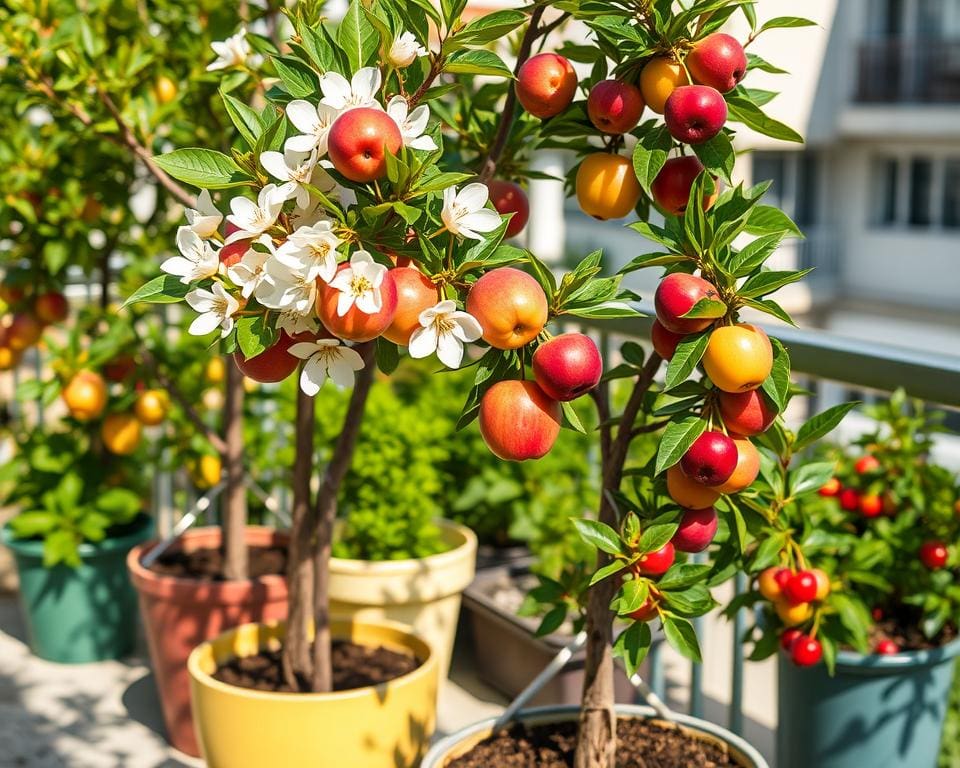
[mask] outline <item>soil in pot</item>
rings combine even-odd
[[[446,768],[568,768],[573,765],[578,725],[574,722],[532,726],[517,724],[486,739],[466,754],[448,763]],[[719,768],[739,765],[722,748],[689,736],[680,730],[637,719],[622,719],[617,724],[618,746],[616,768]]]
[[[381,646],[371,647],[350,642],[334,640],[332,648],[333,691],[343,691],[382,684],[403,676],[417,669],[421,664],[413,655],[391,650]],[[284,679],[280,650],[261,650],[257,655],[231,659],[227,664],[217,669],[214,678],[226,684],[244,688],[273,692],[297,692],[309,691],[309,686],[303,680],[298,691],[291,688]]]
[[[150,570],[161,575],[207,582],[214,581],[223,581],[223,553],[221,549],[209,547],[188,551],[175,550],[164,553],[150,566]],[[252,546],[248,548],[249,556],[249,578],[254,579],[269,575],[282,575],[286,574],[287,550],[283,546]]]
[[[958,634],[957,629],[953,624],[947,623],[935,637],[929,638],[924,634],[920,626],[922,619],[922,612],[914,606],[898,604],[882,608],[881,618],[877,620],[871,631],[872,644],[884,639],[892,640],[901,651],[929,650],[943,646],[955,639]]]

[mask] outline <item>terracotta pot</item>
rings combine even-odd
[[[283,620],[287,612],[287,590],[285,577],[279,575],[237,582],[206,582],[157,574],[142,566],[141,559],[157,542],[153,541],[132,550],[127,557],[127,566],[136,589],[169,741],[177,749],[189,755],[199,756],[200,752],[192,721],[187,660],[192,650],[201,643],[215,637],[227,629],[250,622]],[[175,547],[182,551],[219,547],[222,540],[220,527],[193,529],[185,533]],[[287,535],[265,527],[248,527],[244,533],[248,546],[286,546]]]
[[[414,654],[422,663],[416,670],[383,684],[333,693],[272,693],[225,684],[212,677],[217,667],[233,658],[251,656],[263,648],[279,649],[285,634],[285,625],[243,625],[197,647],[188,660],[196,726],[208,768],[401,768],[418,765],[434,730],[438,679],[437,658],[430,646],[403,626],[392,622],[365,622],[333,618],[330,624],[333,637]]]
[[[474,578],[477,552],[477,538],[471,529],[452,521],[436,520],[448,551],[418,559],[373,561],[332,558],[330,564],[330,609],[334,614],[351,616],[366,622],[395,621],[410,627],[432,645],[437,656],[441,677],[445,678],[449,671],[463,591]]]

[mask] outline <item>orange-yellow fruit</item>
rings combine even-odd
[[[88,370],[84,370],[77,373],[68,383],[61,392],[61,396],[69,411],[73,417],[81,421],[86,421],[96,418],[102,413],[107,401],[107,389],[104,380],[96,373]]]
[[[783,600],[779,600],[774,603],[775,610],[783,623],[789,627],[797,626],[805,623],[810,620],[813,614],[813,607],[808,603],[802,603],[795,605]]]
[[[579,168],[576,178],[576,192],[579,205],[584,212],[600,220],[623,218],[635,209],[642,193],[642,189],[629,159],[620,155],[598,152],[586,157]]]
[[[0,346],[0,371],[6,371],[15,368],[19,363],[21,356],[20,352],[8,346]]]
[[[501,267],[486,273],[471,288],[466,301],[466,311],[479,322],[483,332],[483,339],[492,346],[499,349],[516,349],[525,345],[537,337],[545,326],[548,318],[548,303],[543,289],[533,277],[521,270],[509,267]]]
[[[205,454],[198,459],[192,468],[191,474],[194,483],[198,489],[205,490],[211,488],[221,481],[222,467],[220,456]]]
[[[640,89],[646,104],[650,109],[659,114],[663,114],[666,102],[669,97],[677,87],[688,85],[689,81],[683,66],[679,62],[667,57],[658,57],[653,59],[644,66],[640,78]]]
[[[730,434],[737,449],[737,463],[733,473],[728,480],[717,488],[721,493],[728,494],[738,493],[753,484],[760,472],[760,453],[749,439],[736,435]]]
[[[770,374],[773,362],[773,350],[769,339],[763,330],[750,324],[738,324],[731,326],[720,326],[712,332],[702,363],[707,374],[716,387],[725,392],[742,392],[757,389]]]
[[[162,104],[166,104],[174,100],[177,94],[177,86],[169,77],[162,75],[156,79],[155,87],[155,91],[158,102]]]
[[[134,412],[138,420],[145,426],[155,426],[159,424],[165,419],[169,409],[169,399],[165,391],[156,389],[143,391],[137,398],[134,407]]]
[[[131,455],[139,445],[141,436],[141,424],[137,417],[129,413],[117,413],[108,415],[104,420],[101,426],[101,437],[106,448],[112,453],[119,455]]]
[[[764,570],[758,578],[758,591],[768,600],[775,603],[783,599],[782,582],[778,575],[786,569],[779,567],[771,567]]]
[[[705,486],[687,477],[683,472],[678,464],[668,469],[666,475],[668,494],[676,503],[687,509],[704,509],[713,505],[721,495],[717,489]]]
[[[224,382],[226,375],[226,367],[223,359],[219,357],[213,357],[207,363],[204,374],[206,381],[211,384],[219,384]]]
[[[412,267],[399,267],[389,271],[396,285],[397,297],[397,308],[392,323],[383,334],[384,338],[398,345],[407,346],[414,331],[420,328],[419,316],[423,311],[436,305],[439,301],[437,287],[431,280],[417,269]]]
[[[813,568],[811,571],[815,578],[817,583],[817,590],[815,599],[818,601],[822,601],[829,595],[831,590],[830,579],[826,572],[821,569]]]

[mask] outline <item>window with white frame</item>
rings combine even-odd
[[[870,224],[879,227],[908,227],[918,229],[960,229],[960,157],[941,157],[922,155],[886,157],[881,156],[874,159],[871,174],[871,193]]]
[[[818,193],[818,186],[820,182],[820,169],[819,156],[812,151],[792,152],[779,152],[755,151],[752,155],[752,182],[757,183],[768,180],[773,181],[764,202],[782,208],[800,227],[813,227],[819,223],[818,201],[821,197]]]

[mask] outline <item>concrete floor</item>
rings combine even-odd
[[[0,766],[15,768],[194,768],[204,764],[167,746],[152,676],[142,656],[125,660],[67,667],[39,660],[29,653],[15,596],[0,595]],[[439,733],[448,733],[473,722],[499,714],[506,699],[477,679],[472,667],[469,648],[461,642],[449,680],[442,686],[438,708]],[[732,640],[728,624],[719,620],[708,621],[703,634],[705,714],[708,719],[725,725],[728,715],[729,663]],[[769,664],[748,664],[746,673],[747,692],[745,735],[772,763],[773,739],[776,712],[773,667]],[[679,711],[685,711],[691,665],[668,649],[662,655],[668,687],[668,703]]]

